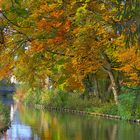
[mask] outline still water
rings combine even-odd
[[[110,120],[97,117],[86,116],[74,115],[67,113],[50,112],[46,111],[37,110],[30,108],[28,108],[20,104],[13,104],[13,102],[11,102],[11,126],[0,138],[0,140],[140,140],[140,125],[135,124],[131,124],[123,121]]]

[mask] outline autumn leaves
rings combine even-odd
[[[17,48],[12,55],[9,55],[10,64],[14,64],[13,69],[8,69],[16,75],[17,79],[31,84],[31,86],[37,85],[48,77],[50,77],[55,84],[59,81],[58,84],[64,89],[80,89],[82,92],[85,88],[83,81],[87,75],[91,73],[95,74],[99,72],[108,75],[110,78],[110,82],[112,85],[112,91],[114,94],[114,98],[116,102],[120,90],[114,74],[118,71],[122,73],[122,80],[125,84],[132,85],[133,81],[137,85],[139,85],[139,80],[140,72],[138,39],[136,35],[132,37],[137,30],[137,21],[135,15],[128,12],[128,18],[124,15],[120,15],[132,10],[136,12],[138,7],[133,2],[134,6],[129,9],[129,2],[123,4],[115,0],[103,2],[104,1],[96,1],[86,0],[79,1],[71,0],[70,3],[53,1],[29,0],[27,2],[20,0],[19,2],[6,0],[3,6],[6,15],[5,21],[6,25],[2,32],[7,36],[6,39],[7,42],[12,42],[12,44],[6,46],[6,48],[1,55],[3,58],[7,53],[7,48],[12,53],[13,48]],[[135,18],[135,22],[130,25],[131,20]],[[128,29],[130,34],[132,38],[128,38]],[[10,31],[8,36],[5,28]],[[127,46],[129,40],[129,46],[127,49]],[[2,64],[0,69],[3,69]],[[128,27],[126,21],[128,21]],[[1,74],[1,76],[5,74]]]

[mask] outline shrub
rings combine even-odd
[[[90,101],[86,99],[82,100],[84,99],[80,98],[79,94],[71,93],[67,93],[63,91],[59,90],[60,91],[45,91],[41,96],[41,103],[49,106],[62,107],[74,109],[84,109],[90,107],[92,105],[92,101]]]
[[[36,89],[32,90],[34,89],[30,89],[25,93],[23,101],[28,104],[32,103],[33,104],[40,104],[41,100],[41,96],[42,92],[40,89]]]
[[[62,106],[62,101],[60,97],[57,93],[56,91],[51,90],[47,91],[49,90],[45,91],[43,91],[41,95],[41,103],[48,106],[55,107],[57,106],[60,107]]]
[[[119,101],[118,110],[118,114],[124,119],[130,119],[130,118],[135,116],[132,116],[133,112],[133,108],[135,101],[136,94],[132,93],[126,93],[128,94],[123,94],[119,96]]]
[[[103,113],[113,115],[117,115],[118,113],[118,109],[116,104],[112,103],[106,103],[104,104],[103,104],[100,110],[102,114]]]

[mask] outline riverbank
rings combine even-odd
[[[125,119],[120,116],[116,115],[112,115],[101,113],[92,112],[80,110],[72,109],[68,108],[64,108],[54,107],[46,106],[38,104],[33,104],[35,105],[31,104],[26,105],[28,104],[25,105],[28,106],[32,107],[36,109],[43,110],[41,109],[46,110],[59,112],[63,112],[82,115],[96,116],[105,118],[109,119],[118,120],[123,120]],[[124,120],[131,123],[135,123],[140,124],[140,119],[126,119]]]
[[[89,98],[91,99],[86,98],[82,98],[80,94],[76,93],[54,92],[56,91],[32,91],[30,90],[29,92],[25,92],[21,98],[21,94],[17,94],[16,93],[15,98],[28,105],[31,104],[37,108],[43,109],[44,108],[46,109],[57,110],[61,111],[62,110],[66,112],[86,114],[98,116],[102,116],[107,118],[111,118],[125,120],[132,122],[140,122],[140,107],[138,102],[136,102],[136,98],[137,100],[139,96],[138,94],[130,93],[120,95],[118,99],[119,99],[119,104],[116,105],[113,101],[110,100],[109,102],[103,102],[99,100],[96,98]]]

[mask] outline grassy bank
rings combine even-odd
[[[27,104],[38,104],[48,107],[66,108],[74,110],[80,110],[90,112],[107,114],[111,115],[115,115],[119,116],[123,119],[125,120],[130,119],[139,119],[140,117],[140,111],[139,98],[140,98],[138,93],[132,92],[128,93],[128,90],[124,89],[123,88],[123,92],[119,97],[119,104],[117,105],[112,101],[106,102],[102,102],[96,98],[90,98],[92,99],[85,98],[83,99],[80,94],[76,93],[67,93],[63,91],[58,91],[48,90],[50,91],[43,90],[45,91],[38,90],[32,91],[34,90],[30,90],[23,94],[23,92],[21,95],[21,92],[17,93],[15,97],[19,99],[20,99]]]

